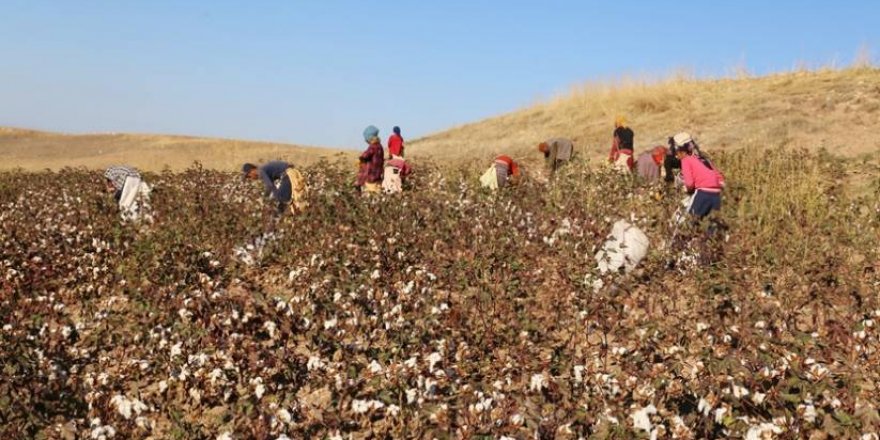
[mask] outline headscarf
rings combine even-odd
[[[626,127],[627,125],[627,121],[624,115],[617,115],[615,119],[615,126],[618,127]]]
[[[367,143],[371,143],[375,142],[378,138],[379,134],[379,129],[372,124],[364,129],[363,134],[364,139]]]
[[[659,165],[663,163],[665,155],[666,155],[667,151],[666,147],[660,146],[656,146],[652,151],[652,157],[655,163]]]
[[[399,136],[401,134],[401,130],[399,126],[394,126],[393,129],[393,133],[397,134]]]
[[[538,146],[538,151],[545,154],[549,151],[549,147],[547,143],[548,142],[541,142]]]

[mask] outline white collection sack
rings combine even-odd
[[[611,233],[601,250],[594,256],[600,273],[617,272],[622,266],[627,273],[633,270],[647,254],[650,242],[644,232],[624,220],[619,220],[613,225]]]
[[[493,165],[486,170],[480,178],[481,186],[485,188],[489,188],[491,190],[496,190],[499,188],[498,181],[498,176],[496,167]]]
[[[142,220],[152,222],[151,208],[149,203],[151,188],[138,177],[128,176],[125,180],[120,198],[118,204],[123,221],[127,221],[138,222]]]

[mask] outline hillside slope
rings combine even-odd
[[[323,158],[346,157],[355,153],[328,149],[273,143],[180,136],[130,134],[101,134],[73,135],[0,127],[0,170],[22,168],[26,170],[59,169],[67,166],[97,168],[120,163],[130,164],[144,170],[160,171],[167,166],[174,170],[185,169],[197,161],[207,168],[218,169],[237,169],[243,162],[281,159],[304,165],[313,163]]]
[[[868,68],[787,73],[755,78],[710,80],[672,79],[653,84],[587,85],[559,98],[511,113],[468,124],[412,141],[408,151],[415,156],[430,156],[440,160],[490,159],[495,153],[506,152],[527,161],[538,159],[533,147],[541,140],[556,136],[566,136],[575,140],[579,153],[591,158],[600,158],[608,154],[615,115],[625,115],[634,129],[637,152],[665,142],[668,137],[680,130],[690,131],[707,150],[743,147],[802,147],[810,149],[826,148],[850,157],[864,155],[876,158],[880,149],[880,69]]]

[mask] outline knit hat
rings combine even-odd
[[[692,136],[686,132],[681,132],[672,137],[673,138],[675,145],[680,147],[685,145],[693,141]]]
[[[363,134],[364,140],[367,142],[371,142],[375,137],[376,139],[379,135],[379,130],[376,126],[370,125],[364,129]]]
[[[399,135],[401,134],[401,130],[399,126],[394,126],[393,129],[393,133]]]

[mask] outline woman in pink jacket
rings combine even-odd
[[[701,156],[697,145],[689,134],[683,132],[674,136],[675,150],[677,158],[681,161],[681,170],[683,180],[688,192],[694,194],[689,211],[693,215],[701,219],[705,217],[715,210],[721,210],[721,193],[724,186],[724,177],[709,160]]]

